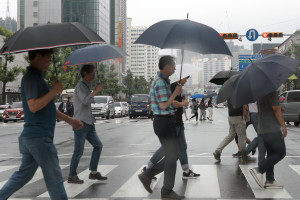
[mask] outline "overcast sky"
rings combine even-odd
[[[185,19],[189,12],[189,19],[210,26],[219,32],[236,32],[241,35],[245,35],[248,29],[255,28],[260,35],[263,32],[282,32],[285,34],[292,34],[298,29],[300,29],[300,0],[286,0],[282,1],[276,0],[127,0],[127,17],[132,17],[132,26],[144,26],[148,27],[157,22],[162,20],[173,19]],[[10,0],[10,12],[11,16],[16,18],[17,14],[17,0]],[[5,17],[6,11],[7,0],[0,0],[0,17]],[[244,37],[242,42],[236,42],[236,44],[245,45],[249,47],[252,43],[247,41],[248,40]],[[260,36],[255,42],[257,43],[264,42],[270,42],[266,39],[262,39]],[[273,39],[272,42],[280,43],[285,39]]]

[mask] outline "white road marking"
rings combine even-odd
[[[290,199],[292,198],[288,192],[283,188],[284,189],[264,189],[259,186],[254,179],[250,173],[249,170],[255,167],[258,167],[255,165],[239,165],[244,175],[254,194],[255,198],[259,198],[282,199]]]
[[[142,169],[145,166],[143,166],[135,172],[129,179],[126,183],[121,186],[111,197],[115,198],[126,197],[147,197],[149,194],[146,190],[143,185],[140,181],[138,177],[138,174],[140,174]],[[161,173],[155,177],[157,177],[157,179],[156,181],[152,181],[151,186],[152,190],[155,187],[158,181],[163,173]]]
[[[213,165],[192,165],[193,171],[199,172],[201,173],[200,177],[199,177],[195,179],[188,179],[185,195],[186,198],[219,198],[221,197],[220,193],[220,189],[218,179],[217,170],[217,166]]]
[[[91,170],[87,169],[85,170],[79,174],[78,175],[79,178],[85,181],[84,182],[83,184],[70,184],[65,181],[64,184],[67,194],[69,198],[73,198],[75,197],[89,187],[98,181],[99,180],[92,180],[88,178],[90,171]],[[116,165],[99,165],[98,167],[98,171],[101,172],[102,175],[105,176],[111,171],[118,166]],[[49,197],[49,196],[48,192],[46,192],[37,197]]]

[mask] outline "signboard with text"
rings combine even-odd
[[[240,72],[246,68],[251,62],[250,59],[251,59],[253,63],[256,60],[264,57],[264,55],[239,55],[239,70]]]

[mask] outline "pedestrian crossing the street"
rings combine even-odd
[[[113,187],[109,195],[103,196],[99,195],[99,198],[90,197],[82,198],[82,193],[92,187],[101,187],[98,180],[92,180],[88,179],[89,169],[84,170],[78,174],[79,178],[84,180],[84,184],[70,184],[65,181],[64,184],[69,199],[84,200],[109,200],[122,198],[129,199],[151,200],[158,199],[157,196],[151,194],[146,191],[137,176],[142,170],[143,166],[141,166],[124,179],[120,176],[119,184],[111,184]],[[221,174],[222,170],[218,169],[219,165],[193,165],[192,167],[195,172],[199,172],[201,176],[195,179],[184,180],[184,188],[180,193],[185,195],[186,199],[209,199],[224,200],[229,199],[228,196],[223,197],[222,193],[227,190],[229,186],[228,183],[224,184],[224,181],[221,181],[222,177],[224,178],[224,174]],[[295,197],[295,192],[289,190],[289,188],[277,189],[263,189],[258,186],[248,170],[256,166],[254,165],[239,165],[239,168],[244,177],[245,182],[241,181],[241,184],[247,184],[247,190],[249,190],[251,195],[249,197],[241,198],[232,198],[236,200],[241,199],[299,199],[300,195]],[[38,190],[39,194],[38,195],[36,190],[31,197],[22,197],[20,192],[16,192],[14,196],[8,200],[18,200],[49,199],[49,195],[45,186],[43,189]],[[104,176],[108,176],[109,178],[106,184],[110,184],[110,177],[115,176],[121,166],[117,165],[99,165],[98,169]],[[0,184],[0,188],[4,185],[7,180],[1,179],[1,177],[7,177],[13,173],[13,171],[18,170],[18,166],[14,165],[12,166],[0,166]],[[299,179],[300,175],[300,165],[288,165],[285,171],[287,173],[291,173],[290,176],[294,176],[295,179]],[[43,174],[39,168],[32,180],[24,186],[28,190],[32,187],[39,181],[43,181]],[[163,183],[163,173],[156,176],[157,180],[152,182],[151,188],[155,191],[159,193]],[[68,171],[68,165],[61,165],[61,169],[65,172]],[[177,178],[175,185],[180,185],[180,184]],[[177,172],[177,176],[181,176],[181,173]],[[241,191],[241,196],[243,196],[243,191]],[[237,192],[240,188],[236,188]]]

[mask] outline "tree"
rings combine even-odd
[[[136,93],[136,91],[134,81],[133,75],[131,71],[129,70],[127,70],[127,75],[124,79],[124,83],[125,87],[124,86],[123,91],[126,95],[126,99],[130,99],[129,98],[132,94]]]
[[[300,60],[300,45],[295,44],[293,43],[291,47],[283,54],[290,57],[294,57],[296,59]],[[296,75],[298,79],[295,80],[290,81],[289,80],[286,82],[287,88],[290,88],[290,85],[292,82],[293,81],[294,85],[294,89],[300,89],[300,67],[299,65],[295,74]]]
[[[12,55],[5,55],[4,58],[4,63],[0,63],[0,82],[1,80],[3,84],[2,89],[2,102],[0,103],[5,104],[6,102],[6,86],[8,82],[12,82],[16,80],[16,78],[23,70],[23,68],[18,66],[15,66],[8,68],[8,63],[12,63],[14,60],[14,56]],[[12,36],[13,33],[7,29],[0,26],[0,35],[6,36],[5,37],[4,41],[7,41],[8,38]]]

